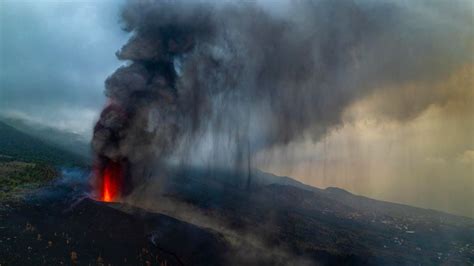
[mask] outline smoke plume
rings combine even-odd
[[[116,162],[126,160],[130,174],[133,178],[147,176],[155,168],[169,159],[191,163],[202,160],[222,165],[245,166],[255,152],[277,145],[282,145],[309,136],[316,142],[331,130],[341,124],[343,112],[354,102],[378,90],[389,90],[413,81],[431,83],[449,74],[452,70],[473,59],[473,29],[473,17],[468,2],[400,2],[363,0],[359,1],[292,1],[272,7],[256,2],[236,2],[145,0],[127,2],[122,11],[123,29],[131,33],[129,41],[117,53],[117,57],[127,62],[106,80],[105,94],[110,100],[95,128],[92,145],[98,157]],[[425,90],[419,94],[430,94]]]

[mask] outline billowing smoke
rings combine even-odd
[[[110,100],[95,128],[92,144],[100,162],[124,162],[127,174],[135,178],[147,177],[160,164],[171,159],[191,163],[201,160],[211,163],[241,167],[247,164],[255,152],[276,145],[283,145],[300,138],[310,136],[316,141],[341,123],[342,114],[349,105],[378,89],[390,89],[415,80],[429,83],[450,73],[452,69],[472,60],[473,19],[469,2],[419,1],[415,3],[365,0],[357,1],[290,1],[286,3],[238,2],[145,0],[127,2],[122,12],[123,28],[132,34],[129,40],[117,53],[117,57],[127,63],[107,79],[105,93]]]

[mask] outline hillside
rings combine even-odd
[[[0,226],[3,230],[0,239],[0,264],[13,265],[106,264],[121,265],[379,265],[471,265],[474,261],[474,219],[357,196],[338,188],[320,189],[305,185],[289,177],[282,177],[252,169],[250,186],[246,186],[248,174],[222,169],[205,169],[180,165],[163,169],[162,176],[148,178],[120,203],[101,203],[89,198],[89,172],[84,168],[65,168],[60,179],[55,179],[57,173],[46,164],[65,165],[79,165],[84,159],[21,132],[0,122],[0,172],[2,185],[13,184],[12,189],[2,189],[3,197],[10,198],[27,189],[26,196],[17,201],[0,201]]]
[[[83,166],[87,165],[88,160],[81,156],[62,149],[52,145],[18,130],[0,121],[0,155],[9,156],[17,160],[29,162],[38,162],[49,163],[55,165],[74,165]]]
[[[474,220],[441,212],[381,201],[355,195],[338,188],[319,189],[304,185],[288,177],[281,177],[257,171],[250,189],[246,189],[245,182],[248,175],[231,172],[196,169],[186,169],[182,168],[169,172],[168,178],[159,180],[151,179],[128,198],[127,203],[144,208],[150,211],[162,213],[220,232],[230,241],[236,241],[239,249],[249,257],[249,264],[272,265],[278,260],[286,261],[295,257],[324,265],[344,265],[363,264],[384,265],[417,264],[428,265],[445,263],[454,265],[473,264],[474,258]]]
[[[307,189],[277,183],[293,183],[292,179],[259,172],[261,182],[254,182],[250,190],[236,184],[244,184],[247,176],[232,172],[180,168],[169,172],[165,178],[150,179],[122,203],[101,203],[84,196],[87,186],[87,175],[83,175],[82,183],[76,178],[68,178],[69,174],[77,176],[75,172],[66,173],[63,180],[32,194],[26,201],[0,211],[0,226],[4,228],[4,236],[0,237],[0,264],[55,264],[172,265],[419,265],[471,265],[474,261],[474,220],[438,212],[364,198],[336,188],[322,189]]]
[[[47,144],[57,147],[61,149],[82,157],[90,157],[91,153],[89,144],[87,140],[82,136],[78,134],[70,132],[63,131],[37,123],[27,121],[23,119],[3,116],[4,117],[0,116],[0,121],[9,126],[28,135],[38,139],[42,141]]]

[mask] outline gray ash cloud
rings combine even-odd
[[[116,161],[126,158],[133,165],[156,165],[167,159],[192,160],[196,157],[210,157],[215,163],[230,162],[238,166],[245,164],[246,157],[268,147],[285,144],[309,136],[316,141],[341,123],[343,112],[349,105],[379,89],[391,89],[412,81],[435,82],[472,58],[472,16],[465,8],[468,2],[456,1],[449,5],[443,2],[430,2],[402,3],[386,1],[294,1],[284,5],[283,10],[277,10],[250,2],[236,2],[143,0],[127,2],[122,11],[123,29],[131,33],[130,39],[116,55],[127,63],[107,79],[105,93],[110,100],[95,128],[92,142],[95,152],[100,156]]]

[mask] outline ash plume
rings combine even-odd
[[[349,105],[377,90],[392,89],[415,80],[430,83],[449,74],[452,70],[473,59],[472,50],[473,31],[470,27],[473,21],[468,2],[456,1],[451,3],[417,1],[413,4],[403,2],[379,1],[290,1],[277,7],[269,7],[257,2],[236,2],[144,0],[127,2],[122,11],[123,29],[131,33],[129,41],[117,53],[117,57],[127,62],[107,79],[105,93],[109,100],[95,128],[92,143],[94,150],[99,157],[114,161],[128,160],[132,176],[147,176],[166,160],[193,162],[207,157],[214,164],[244,166],[253,154],[268,147],[285,144],[310,135],[316,142],[331,130],[341,124],[342,114]]]

